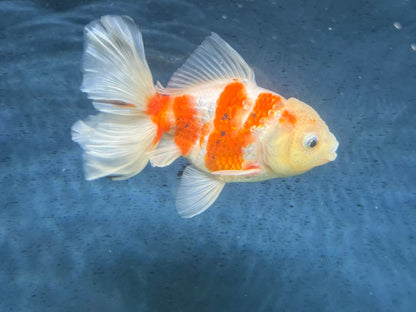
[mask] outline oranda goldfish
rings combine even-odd
[[[94,106],[100,113],[83,121],[77,121],[72,128],[72,139],[84,148],[84,166],[87,180],[109,177],[115,180],[127,179],[139,173],[149,161],[155,167],[165,167],[183,155],[192,163],[183,172],[176,201],[177,210],[182,217],[189,218],[202,213],[214,203],[227,182],[250,182],[297,175],[335,159],[338,142],[315,110],[301,101],[294,98],[287,99],[276,93],[257,86],[254,73],[240,55],[215,33],[211,34],[173,75],[166,87],[154,82],[145,55],[141,33],[131,18],[124,16],[105,16],[85,27],[86,44],[83,61],[83,80],[81,90],[87,93]]]

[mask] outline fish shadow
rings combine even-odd
[[[212,257],[208,255],[182,255],[153,262],[141,257],[125,254],[120,257],[112,266],[91,268],[94,292],[103,294],[107,303],[98,307],[101,311],[206,311],[257,311],[265,302],[265,291],[269,288],[268,284],[273,284],[274,292],[278,292],[279,281],[270,275],[269,281],[265,283],[265,274],[255,271],[260,265],[253,262],[250,267],[244,263],[239,263],[225,257]],[[107,304],[113,302],[112,306]]]
[[[179,248],[177,254],[171,254],[163,259],[159,258],[154,260],[143,255],[125,253],[107,267],[95,266],[91,267],[93,286],[94,302],[87,305],[88,310],[113,311],[170,311],[174,312],[201,311],[280,311],[351,311],[357,299],[365,310],[380,306],[376,299],[340,275],[332,274],[326,269],[316,268],[314,264],[306,259],[294,263],[292,259],[272,259],[256,252],[247,250],[235,250],[226,253],[211,246],[197,254],[185,253]],[[158,258],[162,254],[157,252]]]

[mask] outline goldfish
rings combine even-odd
[[[81,90],[86,93],[99,113],[86,119],[77,121],[72,127],[72,139],[83,147],[84,170],[87,181],[107,176],[114,180],[128,179],[142,171],[149,161],[153,167],[166,167],[180,157],[186,157],[190,163],[183,171],[176,199],[176,207],[180,217],[190,218],[202,213],[214,203],[227,183],[236,182],[253,182],[299,175],[313,168],[335,160],[338,142],[325,123],[312,107],[295,98],[285,98],[277,93],[257,86],[254,72],[240,55],[216,33],[211,33],[172,76],[165,87],[159,82],[155,84],[146,59],[141,32],[131,17],[124,16],[104,16],[85,27],[85,48],[83,58],[83,78]]]

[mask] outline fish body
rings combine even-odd
[[[141,34],[131,18],[116,16],[105,16],[85,27],[86,47],[84,55],[84,76],[82,89],[93,101],[94,105],[101,113],[85,121],[79,121],[72,127],[72,138],[84,148],[85,173],[88,180],[106,176],[115,179],[126,179],[140,172],[149,161],[155,167],[167,166],[181,156],[185,157],[193,164],[184,170],[176,202],[179,214],[187,219],[203,212],[213,204],[227,182],[241,182],[258,181],[299,174],[335,159],[338,142],[318,114],[308,105],[294,98],[286,99],[277,93],[257,86],[253,72],[241,56],[215,33],[207,38],[174,74],[165,88],[159,83],[154,85],[152,75],[146,61]]]
[[[251,180],[255,181],[267,179],[276,176],[263,161],[261,155],[262,138],[265,134],[269,124],[273,123],[282,108],[284,99],[280,96],[267,90],[255,86],[248,88],[241,82],[236,79],[211,86],[187,90],[186,94],[173,96],[163,96],[163,99],[157,93],[151,102],[149,111],[160,129],[160,134],[167,133],[168,144],[176,144],[172,147],[178,150],[176,154],[188,158],[195,167],[202,171],[216,175],[226,182],[246,181]],[[157,158],[149,157],[153,165],[158,166]],[[155,109],[151,106],[164,107],[161,109]],[[164,115],[166,119],[162,121],[160,116]],[[156,102],[166,102],[164,106]],[[157,150],[153,155],[158,154]]]

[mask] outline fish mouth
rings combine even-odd
[[[327,156],[329,161],[334,161],[336,159],[337,155],[336,151],[339,145],[338,141],[336,140],[334,136],[333,137],[335,142],[332,147],[330,151],[329,152],[328,156]]]

